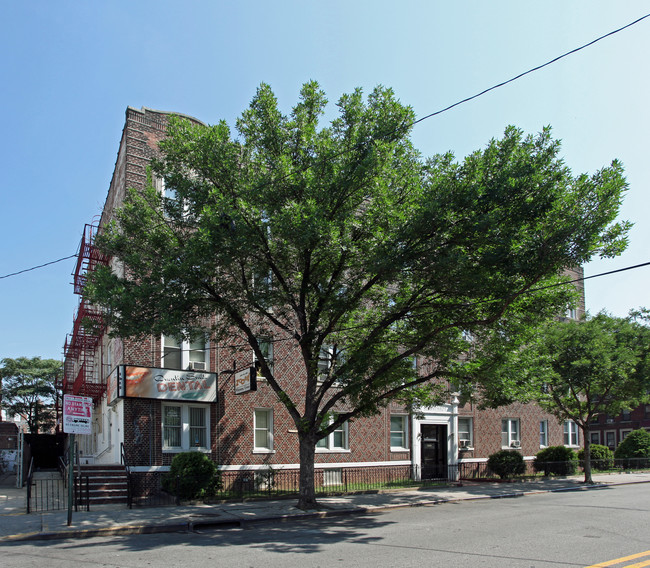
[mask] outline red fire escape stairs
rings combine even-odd
[[[62,383],[62,390],[64,394],[71,394],[92,397],[96,404],[107,387],[101,372],[101,368],[96,369],[95,362],[101,336],[103,332],[103,319],[101,310],[89,304],[82,298],[74,317],[72,333],[67,336],[64,348],[64,375]],[[77,257],[77,261],[73,277],[74,292],[82,296],[89,274],[99,266],[108,264],[108,260],[97,248],[94,243],[98,228],[97,225],[86,224],[84,230]]]

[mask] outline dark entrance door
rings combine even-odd
[[[447,479],[448,475],[447,458],[447,425],[441,425],[421,424],[421,438],[420,442],[421,446],[421,479]]]

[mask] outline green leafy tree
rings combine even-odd
[[[56,395],[56,383],[62,372],[62,363],[58,360],[20,357],[15,359],[7,358],[1,360],[0,373],[2,400],[2,406],[10,414],[20,414],[26,416],[30,433],[37,433],[50,430],[54,426],[55,420],[54,402]]]
[[[591,483],[590,423],[600,414],[616,415],[625,410],[631,409],[648,400],[650,385],[650,328],[646,325],[647,311],[639,311],[626,318],[618,318],[602,313],[583,321],[551,322],[521,348],[510,350],[510,356],[502,358],[500,367],[482,383],[482,393],[485,403],[493,405],[515,400],[526,401],[534,400],[560,420],[573,420],[581,430],[584,443],[584,461],[585,483]]]
[[[354,417],[372,415],[395,398],[412,405],[435,403],[444,394],[446,381],[464,374],[458,354],[468,349],[468,337],[500,322],[509,329],[526,328],[562,310],[571,302],[571,286],[561,285],[530,294],[532,289],[563,282],[562,269],[587,262],[593,255],[615,255],[624,249],[627,224],[614,222],[626,184],[618,162],[592,176],[573,176],[559,157],[559,145],[547,129],[531,137],[510,126],[503,136],[458,163],[450,153],[424,159],[409,141],[415,117],[412,109],[400,103],[390,89],[378,87],[365,99],[360,89],[338,99],[339,115],[325,128],[319,124],[328,100],[315,82],[309,82],[289,115],[283,115],[269,86],[263,84],[237,123],[238,138],[224,122],[208,127],[173,118],[159,158],[152,163],[153,175],[164,180],[168,198],[156,191],[153,183],[144,192],[130,191],[113,225],[104,227],[97,243],[125,272],[101,268],[92,275],[85,296],[106,309],[113,334],[125,336],[196,332],[203,322],[217,322],[208,329],[216,339],[251,344],[264,377],[288,411],[298,431],[300,462],[300,508],[315,506],[314,455],[316,443]],[[302,363],[302,388],[297,391],[289,378],[274,373],[259,338],[264,336],[283,342]],[[413,356],[427,363],[413,369]]]

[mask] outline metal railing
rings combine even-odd
[[[167,474],[151,476],[144,482],[134,482],[132,500],[134,506],[158,506],[177,505],[184,501],[193,500],[213,501],[254,498],[277,498],[297,496],[299,488],[299,469],[288,470],[267,468],[260,470],[222,471],[214,478],[172,478]],[[433,468],[401,465],[397,466],[363,467],[343,467],[316,469],[314,482],[317,495],[325,495],[379,491],[412,487],[425,487],[459,482],[459,471],[456,465],[445,465]]]
[[[120,448],[120,452],[121,462],[125,468],[127,479],[127,505],[130,510],[133,505],[133,487],[131,473],[129,464],[127,460],[124,443],[121,441]]]

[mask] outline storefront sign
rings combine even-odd
[[[92,434],[92,397],[77,396],[65,394],[63,404],[63,429],[65,433],[76,434]]]
[[[119,375],[120,367],[116,367],[108,377],[107,382],[107,388],[106,392],[107,400],[107,404],[112,405],[116,402],[120,396],[118,389],[120,374]],[[123,381],[121,384],[123,385]]]
[[[189,371],[131,366],[121,366],[118,381],[118,395],[134,398],[142,398],[204,402],[217,402],[216,389],[217,377],[216,373],[188,370]]]
[[[257,389],[256,370],[254,366],[247,369],[234,374],[235,388],[235,394],[240,394],[251,391],[256,391]]]

